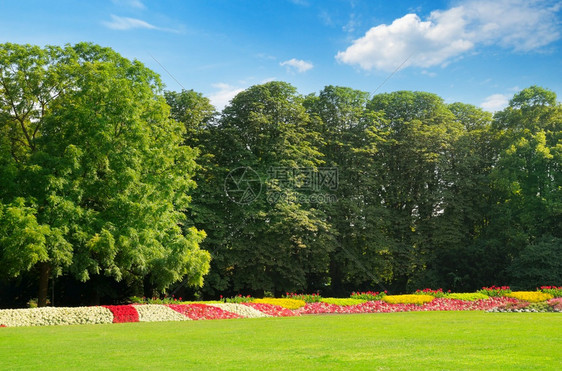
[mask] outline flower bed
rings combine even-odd
[[[137,311],[133,305],[111,305],[102,307],[109,309],[113,315],[113,323],[139,322],[139,315]]]
[[[169,304],[168,307],[177,312],[193,320],[220,319],[228,319],[241,318],[241,316],[232,312],[230,312],[214,306],[202,304],[191,304],[187,305]]]
[[[190,320],[190,318],[172,309],[168,306],[160,304],[141,304],[139,305],[134,305],[134,307],[138,313],[140,322],[150,322],[173,321],[181,321]]]
[[[257,310],[270,316],[277,317],[285,317],[298,315],[294,311],[274,304],[262,303],[248,302],[242,304],[251,307]]]
[[[62,325],[89,324],[94,324],[113,323],[114,317],[109,309],[102,307],[83,307],[65,308],[43,307],[44,308],[16,309],[0,310],[0,324],[6,327],[33,326]]]
[[[243,304],[229,303],[222,303],[218,304],[210,304],[210,305],[227,311],[238,315],[244,318],[251,318],[270,317],[270,315],[263,313],[256,309],[249,306]]]
[[[285,308],[293,310],[305,306],[306,302],[303,300],[298,299],[282,298],[265,298],[261,299],[255,299],[251,301],[255,303],[270,304],[277,305]]]
[[[516,291],[511,293],[506,295],[506,296],[515,298],[523,301],[536,303],[537,302],[542,302],[553,298],[554,297],[550,294],[546,293],[537,291],[534,292],[530,291]]]
[[[559,287],[542,287],[535,292],[529,291],[512,292],[507,286],[497,287],[484,288],[476,293],[444,293],[440,290],[425,289],[412,295],[388,295],[376,292],[354,293],[351,298],[323,298],[318,295],[294,294],[292,298],[272,298],[256,299],[238,296],[237,303],[211,302],[180,304],[141,304],[67,308],[57,307],[0,310],[0,327],[120,323],[131,322],[178,321],[193,320],[273,317],[294,316],[312,314],[383,313],[413,311],[453,311],[480,310],[492,312],[562,312],[562,297],[552,298],[551,292],[558,293]],[[297,295],[309,299],[308,302],[294,298]],[[365,298],[379,298],[367,301]]]

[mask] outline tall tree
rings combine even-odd
[[[336,236],[336,244],[330,257],[330,288],[333,295],[347,295],[354,290],[385,287],[380,284],[385,280],[389,279],[390,261],[388,242],[385,232],[386,225],[384,209],[381,204],[379,179],[380,169],[376,160],[378,150],[382,137],[378,127],[382,117],[365,109],[370,97],[368,93],[344,87],[327,86],[317,95],[309,95],[304,103],[311,116],[318,119],[319,124],[314,129],[320,133],[322,139],[319,146],[323,154],[326,165],[337,169],[339,176],[335,201],[322,203],[318,205],[326,214]]]
[[[497,199],[494,209],[494,220],[490,223],[485,241],[489,249],[504,259],[496,267],[496,275],[488,279],[509,281],[508,265],[521,254],[533,255],[526,250],[555,245],[560,243],[562,236],[562,106],[557,102],[555,93],[534,85],[516,94],[506,109],[496,114],[494,120],[494,129],[498,132],[501,151],[496,165],[491,175]],[[540,267],[528,267],[532,270]]]
[[[302,98],[290,84],[279,82],[270,83],[254,86],[237,95],[224,110],[217,126],[209,127],[204,137],[204,149],[213,155],[213,164],[208,167],[199,189],[199,195],[195,201],[196,210],[207,210],[205,215],[214,214],[202,226],[210,235],[204,246],[212,253],[213,259],[211,272],[206,282],[205,290],[206,294],[245,292],[259,294],[268,291],[276,293],[295,290],[306,290],[309,282],[320,279],[327,274],[329,241],[328,226],[321,212],[300,196],[305,195],[302,185],[304,175],[300,170],[314,170],[321,162],[321,155],[313,144],[314,138],[311,130],[311,122],[302,105]]]
[[[209,265],[209,255],[197,247],[204,234],[185,225],[184,209],[189,205],[189,193],[195,184],[192,180],[195,152],[182,144],[184,127],[169,118],[169,109],[161,95],[161,85],[158,76],[137,61],[129,61],[110,49],[81,42],[73,46],[40,48],[26,45],[4,44],[0,46],[0,169],[1,179],[0,202],[3,215],[0,230],[0,260],[12,277],[31,269],[40,270],[39,305],[45,305],[47,283],[50,276],[70,272],[82,282],[101,275],[136,283],[147,276],[159,290],[188,275],[191,284],[200,285]],[[9,228],[20,221],[31,228]],[[14,253],[22,257],[14,260]]]
[[[392,239],[393,275],[395,286],[398,290],[404,290],[409,286],[418,286],[416,280],[427,271],[427,264],[433,259],[435,231],[437,221],[444,208],[444,193],[448,185],[444,180],[444,176],[448,171],[447,153],[462,131],[462,125],[454,120],[453,115],[441,98],[433,94],[420,92],[399,91],[394,93],[375,95],[367,106],[370,110],[383,113],[385,119],[380,130],[387,133],[384,142],[380,147],[378,158],[381,170],[381,198],[388,215],[388,236]]]

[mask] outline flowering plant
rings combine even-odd
[[[321,301],[325,303],[338,305],[341,306],[348,306],[360,304],[361,304],[367,301],[363,299],[349,298],[323,298]]]
[[[469,301],[481,300],[490,298],[488,297],[490,296],[480,293],[447,293],[445,296],[446,298],[462,300]]]
[[[422,305],[432,301],[436,298],[430,295],[415,294],[417,295],[389,295],[382,298],[382,300],[388,303],[393,304],[413,304]]]
[[[274,317],[282,317],[295,316],[296,314],[291,310],[278,305],[263,303],[250,302],[242,304],[251,307],[261,312]]]
[[[108,305],[102,307],[109,309],[113,315],[113,323],[139,322],[139,315],[137,311],[133,305]]]
[[[419,289],[413,294],[418,295],[430,295],[434,297],[439,298],[445,297],[446,294],[444,293],[442,288],[440,288],[436,290],[434,290],[430,288],[425,288],[427,289],[419,290]],[[448,293],[450,293],[450,290],[448,290]]]
[[[492,285],[494,286],[486,287],[482,287],[482,289],[477,291],[479,293],[492,297],[496,297],[505,296],[509,293],[511,293],[511,290],[509,286],[498,286]]]
[[[250,295],[244,296],[243,296],[240,294],[233,297],[227,298],[222,297],[222,294],[220,298],[223,303],[242,303],[249,302],[253,300],[251,296]]]
[[[166,305],[173,310],[186,316],[190,319],[195,320],[220,319],[228,319],[241,318],[241,316],[214,306],[202,304],[191,304],[187,305],[173,304]]]
[[[530,302],[540,302],[548,300],[553,298],[553,296],[547,293],[545,293],[538,291],[532,292],[534,291],[515,291],[517,292],[512,292],[506,295],[506,296],[515,298],[523,301]]]
[[[541,286],[540,289],[541,292],[550,294],[551,295],[555,298],[558,298],[562,297],[562,286],[559,287],[555,286]]]
[[[387,294],[387,293],[386,289],[384,292],[375,292],[371,291],[363,292],[354,292],[351,294],[351,298],[356,299],[366,300],[368,301],[379,300]]]
[[[319,302],[322,298],[318,293],[308,294],[287,293],[282,297],[285,298],[301,300],[307,303]]]
[[[253,302],[256,303],[261,303],[277,305],[285,308],[294,310],[299,308],[305,306],[306,302],[302,300],[295,299],[281,298],[265,298],[261,299],[254,299]]]

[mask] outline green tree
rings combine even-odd
[[[495,267],[499,278],[505,281],[509,280],[508,267],[522,252],[534,250],[533,246],[547,236],[553,236],[557,242],[562,236],[562,166],[562,106],[556,102],[556,95],[552,92],[535,85],[516,94],[506,109],[496,114],[494,118],[494,128],[499,136],[498,142],[500,147],[499,157],[491,176],[497,200],[493,209],[494,217],[487,229],[487,235],[484,242],[487,247],[502,255],[503,261]]]
[[[330,258],[330,288],[333,295],[347,295],[354,290],[384,287],[380,283],[391,278],[389,274],[390,269],[389,242],[386,235],[385,211],[381,204],[380,193],[380,165],[377,161],[379,145],[383,141],[382,134],[378,128],[381,116],[365,109],[370,97],[368,93],[344,87],[327,86],[317,95],[309,95],[304,103],[310,115],[318,121],[315,129],[321,136],[319,147],[324,156],[326,166],[337,168],[339,177],[335,202],[322,203],[316,206],[324,211],[336,237],[336,243]]]
[[[392,273],[395,287],[400,290],[405,290],[408,285],[414,287],[419,285],[420,281],[427,281],[428,265],[434,260],[436,235],[435,230],[441,215],[445,209],[445,195],[450,185],[446,181],[446,174],[450,172],[450,164],[447,156],[463,129],[442,99],[432,93],[400,91],[392,93],[375,95],[367,106],[371,111],[383,113],[385,119],[378,131],[385,133],[384,141],[379,147],[377,157],[380,170],[380,191],[381,203],[386,209],[388,226],[387,234],[392,241],[391,252],[393,259]]]
[[[82,42],[73,46],[40,48],[26,45],[4,44],[0,46],[0,180],[0,202],[3,211],[0,232],[0,260],[12,277],[32,268],[40,271],[39,305],[45,305],[48,278],[68,271],[82,282],[100,275],[135,283],[146,277],[160,290],[188,275],[190,284],[200,285],[209,265],[209,255],[198,247],[205,234],[185,224],[184,210],[189,206],[189,193],[195,185],[192,179],[196,151],[182,144],[184,127],[170,118],[169,108],[161,94],[161,85],[158,76],[137,61],[129,61],[110,49]],[[9,228],[19,220],[31,228],[21,230]],[[21,253],[22,259],[14,259],[14,250]]]
[[[323,214],[299,196],[305,194],[298,188],[303,176],[293,173],[295,169],[307,168],[314,169],[321,163],[321,155],[313,144],[315,140],[310,119],[302,105],[302,98],[290,84],[278,82],[254,86],[237,95],[224,110],[217,126],[209,126],[201,137],[203,151],[212,155],[212,161],[206,166],[194,204],[195,218],[209,234],[204,246],[213,256],[211,272],[206,281],[205,294],[247,292],[259,295],[267,291],[276,293],[295,290],[304,290],[311,281],[323,279],[327,272],[330,234]],[[228,175],[235,175],[237,181],[244,179],[240,184],[244,187],[252,181],[256,187],[251,198],[233,198],[234,179]],[[288,176],[281,182],[278,175],[282,173]]]

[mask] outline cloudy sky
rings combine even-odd
[[[139,60],[160,74],[168,90],[194,89],[208,97],[220,109],[238,92],[252,85],[274,80],[290,82],[303,94],[317,92],[327,85],[340,85],[374,93],[408,90],[426,91],[438,94],[448,102],[462,101],[493,111],[503,108],[514,93],[533,84],[554,90],[562,101],[562,1],[546,0],[514,0],[404,1],[394,2],[383,0],[172,0],[20,1],[0,0],[0,42],[59,45],[87,41],[111,47],[126,57]]]

